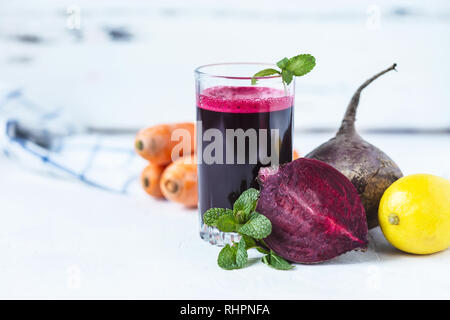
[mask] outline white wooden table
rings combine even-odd
[[[167,201],[156,201],[143,194],[136,196],[121,196],[101,191],[75,182],[40,176],[2,159],[0,163],[0,298],[123,298],[232,299],[373,298],[450,298],[450,279],[448,275],[450,250],[427,256],[417,256],[401,253],[386,242],[379,228],[370,231],[370,246],[367,252],[352,252],[325,263],[314,265],[297,265],[294,270],[285,272],[273,270],[256,261],[260,254],[254,253],[249,256],[256,262],[243,270],[225,271],[217,267],[216,260],[219,249],[201,240],[198,234],[198,219],[196,210],[187,210]],[[405,173],[426,172],[449,176],[447,154],[439,146],[443,143],[449,144],[450,138],[422,137],[385,137],[381,138],[371,137],[403,167]],[[324,137],[311,136],[296,144],[299,149],[318,144]],[[428,154],[436,155],[430,161]]]

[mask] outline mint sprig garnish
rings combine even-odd
[[[238,199],[234,203],[233,209],[213,208],[207,210],[203,216],[203,220],[206,225],[218,228],[221,232],[238,232],[241,236],[241,240],[237,243],[235,242],[231,245],[228,244],[220,251],[217,262],[220,267],[226,270],[239,269],[245,267],[248,262],[248,257],[247,250],[254,248],[259,252],[265,254],[262,260],[262,262],[278,270],[288,270],[294,267],[291,264],[266,247],[263,239],[270,235],[272,231],[272,225],[269,219],[255,211],[259,195],[259,191],[255,189],[251,188],[242,193]]]
[[[300,54],[289,59],[285,57],[276,63],[280,70],[270,68],[262,70],[254,74],[251,80],[251,84],[254,85],[258,82],[256,78],[261,77],[271,76],[276,74],[281,75],[283,81],[287,86],[291,83],[294,76],[302,76],[308,73],[315,67],[316,63],[315,59],[312,55],[308,54]]]

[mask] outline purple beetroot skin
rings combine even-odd
[[[301,158],[276,168],[260,168],[258,178],[261,188],[260,196],[256,210],[267,217],[272,222],[272,233],[264,240],[269,247],[282,257],[290,261],[300,263],[315,263],[331,259],[348,251],[358,249],[367,249],[368,241],[368,230],[364,208],[356,189],[350,181],[341,173],[329,165],[320,160]]]

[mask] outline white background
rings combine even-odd
[[[193,119],[194,97],[193,69],[202,64],[231,61],[260,61],[273,62],[285,56],[289,57],[301,52],[311,52],[318,60],[314,72],[297,81],[296,124],[298,128],[336,127],[354,90],[371,75],[397,62],[399,72],[389,74],[372,85],[364,94],[358,116],[358,124],[360,128],[417,127],[449,128],[450,122],[448,82],[450,75],[449,54],[450,6],[448,1],[322,1],[318,2],[280,1],[91,1],[8,0],[0,2],[0,83],[7,87],[18,86],[26,88],[29,95],[46,104],[64,107],[81,121],[94,126],[140,127],[165,121]],[[78,43],[66,28],[67,19],[66,8],[75,3],[80,9],[83,40]],[[111,42],[105,30],[112,27],[125,27],[135,36],[132,42]],[[24,34],[40,35],[43,44],[26,44],[15,41],[12,37]],[[29,59],[29,63],[20,63],[20,58]]]

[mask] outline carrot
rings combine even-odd
[[[196,156],[192,154],[191,156],[180,158],[168,166],[164,171],[161,178],[160,187],[163,194],[167,199],[184,205],[188,207],[196,207],[198,201],[197,178],[197,171]]]
[[[144,129],[138,132],[135,141],[135,149],[137,153],[145,159],[155,164],[162,165],[168,165],[172,160],[172,153],[174,153],[177,158],[183,156],[189,155],[195,151],[195,128],[194,123],[186,122],[187,123],[164,124],[158,125]],[[183,138],[175,137],[175,140],[172,140],[172,133],[177,129],[183,129],[187,136],[185,142]],[[181,147],[183,146],[182,142],[187,143],[185,151]]]
[[[150,163],[143,171],[141,175],[141,182],[144,189],[148,194],[156,198],[162,198],[164,197],[161,191],[160,186],[160,182],[161,176],[165,168],[164,166],[157,165]]]
[[[295,160],[299,158],[300,158],[300,156],[297,150],[294,149],[293,152],[293,160]]]

